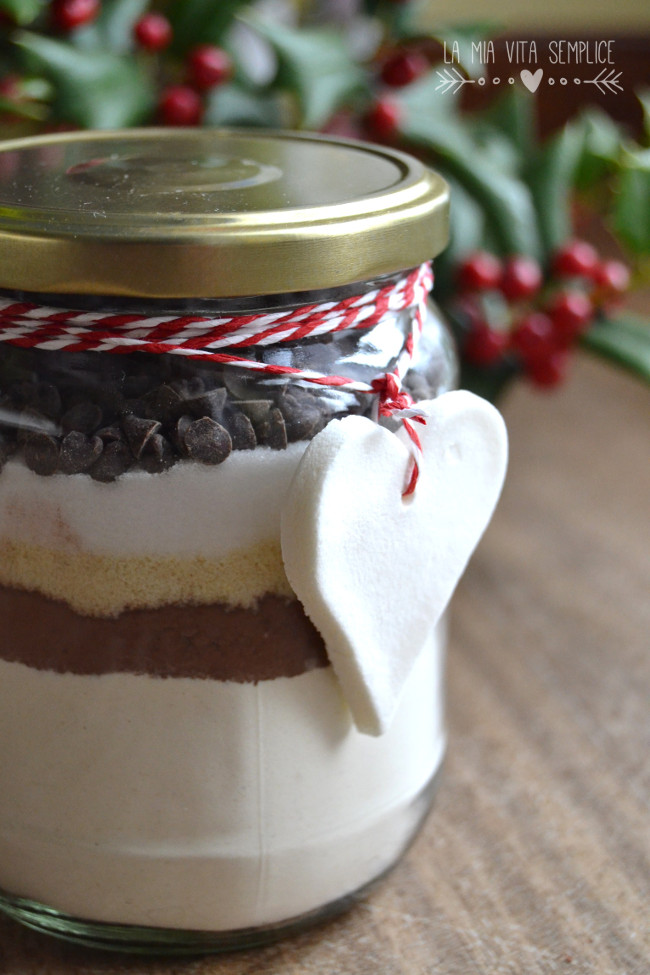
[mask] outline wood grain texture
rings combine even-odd
[[[0,920],[0,975],[354,975],[645,975],[650,969],[650,472],[650,391],[624,374],[584,356],[566,389],[547,397],[518,386],[503,406],[511,437],[511,465],[504,497],[454,600],[448,679],[449,752],[438,799],[425,827],[406,858],[372,894],[341,918],[279,945],[226,956],[181,960],[141,959],[80,950]]]

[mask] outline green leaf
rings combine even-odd
[[[395,2],[395,0],[382,0],[374,5],[374,10],[367,10],[373,15],[379,17],[383,25],[385,35],[394,44],[402,40],[421,34],[420,21],[421,0],[408,0],[408,2]]]
[[[23,77],[20,82],[19,88],[21,97],[27,100],[38,101],[49,101],[52,96],[52,85],[46,79],[39,77]]]
[[[650,328],[647,323],[643,323],[630,319],[619,319],[599,318],[582,339],[582,343],[591,350],[616,362],[650,383]]]
[[[488,366],[476,366],[462,360],[459,381],[459,387],[470,391],[493,403],[498,403],[509,387],[519,374],[519,370],[513,361],[505,359],[496,365]]]
[[[637,93],[637,96],[640,102],[643,111],[644,131],[646,143],[650,143],[650,88]]]
[[[575,184],[578,189],[585,190],[598,183],[609,175],[617,166],[621,153],[622,131],[610,116],[600,109],[592,107],[583,112],[576,121],[582,130],[583,145],[575,176]]]
[[[464,130],[467,146],[471,142],[475,151],[477,150],[510,169],[514,168],[515,156],[510,143],[493,126],[484,124],[483,120],[465,115],[461,117],[459,109],[461,89],[453,85],[449,85],[444,69],[435,69],[428,72],[418,80],[401,90],[395,97],[402,110],[402,114],[410,124],[416,120],[420,129],[430,126],[431,130],[437,132],[441,122],[451,125],[454,131]]]
[[[401,90],[397,98],[409,118],[431,119],[434,123],[441,118],[457,118],[459,101],[459,90],[447,87],[443,77],[437,69],[429,72],[405,88]]]
[[[117,54],[131,52],[134,46],[133,35],[133,26],[149,5],[149,0],[103,0],[98,19],[89,25],[81,27],[70,34],[69,39],[70,44],[82,51],[94,51],[107,50]]]
[[[23,27],[33,22],[38,16],[44,8],[46,0],[0,0],[0,10],[6,12],[17,25]]]
[[[365,86],[365,74],[352,58],[342,37],[328,28],[296,29],[246,16],[245,22],[258,31],[271,45],[278,59],[278,73],[274,84],[278,87],[287,89],[296,95],[301,109],[301,123],[304,128],[318,128],[324,124],[338,107],[355,92]]]
[[[94,25],[101,44],[117,54],[132,50],[133,46],[133,28],[135,24],[149,6],[149,0],[108,0],[104,0],[99,17]]]
[[[450,175],[445,175],[450,184],[450,244],[448,251],[456,260],[466,253],[482,246],[485,236],[485,211],[474,198],[466,191],[462,185]]]
[[[201,43],[209,43],[220,44],[238,10],[248,5],[246,0],[176,0],[165,9],[173,28],[173,48],[178,52],[185,52],[189,47]]]
[[[210,95],[205,108],[204,124],[209,125],[232,126],[236,125],[273,128],[283,125],[285,121],[281,103],[276,94],[249,91],[235,83],[218,86]]]
[[[514,147],[522,160],[528,158],[534,150],[536,142],[535,130],[536,124],[534,109],[534,100],[530,98],[529,93],[519,86],[513,86],[480,116],[481,120],[487,123],[508,139]]]
[[[614,225],[616,231],[624,243],[635,253],[646,254],[650,252],[650,149],[636,151],[625,151],[622,156],[614,208]]]
[[[407,97],[400,101],[407,110],[399,129],[408,140],[431,150],[434,155],[434,165],[437,158],[441,159],[448,170],[483,209],[499,248],[505,254],[528,254],[539,258],[541,250],[537,218],[530,190],[519,177],[504,171],[485,160],[478,145],[462,121],[449,115],[441,115],[435,110],[415,112],[407,111],[410,103]]]
[[[55,90],[54,108],[58,116],[88,128],[113,128],[129,126],[145,120],[153,104],[153,93],[150,81],[135,59],[101,51],[81,51],[66,43],[36,34],[21,32],[15,39],[18,46],[27,53],[30,62],[52,82]]]
[[[500,131],[487,123],[482,119],[465,121],[469,132],[474,140],[482,158],[495,167],[513,175],[518,175],[522,170],[523,159],[512,140]]]
[[[528,169],[528,180],[536,207],[544,252],[548,255],[570,237],[572,232],[571,209],[571,190],[583,147],[583,134],[579,125],[569,122],[558,134],[547,140]]]
[[[0,113],[7,113],[20,118],[36,121],[43,121],[47,115],[47,109],[42,105],[36,104],[30,101],[20,102],[13,101],[0,96]]]
[[[448,246],[435,261],[435,285],[437,298],[443,300],[453,292],[454,284],[452,276],[459,260],[468,252],[484,246],[485,238],[485,211],[455,178],[442,166],[438,166],[438,170],[450,185],[450,233]]]

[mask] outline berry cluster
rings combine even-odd
[[[222,48],[213,44],[201,43],[189,50],[184,59],[184,78],[180,83],[170,84],[163,88],[160,94],[157,107],[157,119],[165,125],[184,126],[200,125],[204,111],[203,99],[206,92],[228,80],[233,74],[233,64],[229,54]],[[133,41],[137,48],[151,55],[160,53],[169,48],[173,40],[173,28],[167,17],[160,12],[148,11],[139,18],[133,27]],[[67,34],[91,23],[97,18],[101,10],[101,0],[51,0],[49,11],[52,24],[56,31]]]
[[[452,315],[461,323],[463,332],[463,358],[474,366],[491,367],[510,360],[535,385],[548,388],[558,385],[564,378],[572,349],[590,326],[597,312],[619,300],[629,286],[630,275],[627,267],[619,261],[601,258],[595,248],[586,241],[576,239],[568,242],[552,255],[547,277],[537,261],[524,255],[514,255],[502,261],[486,251],[477,251],[467,256],[457,268],[458,298]]]
[[[232,60],[224,49],[212,44],[203,43],[195,46],[188,52],[185,61],[185,80],[181,83],[169,85],[162,90],[158,103],[158,119],[164,124],[176,126],[192,126],[201,124],[204,109],[203,100],[204,93],[228,80],[233,72]],[[162,13],[151,11],[143,15],[134,26],[134,40],[143,51],[156,54],[166,49],[173,40],[172,25]]]
[[[439,63],[440,50],[435,42],[420,37],[408,39],[401,38],[398,43],[388,44],[380,49],[375,62],[375,76],[374,97],[361,119],[363,128],[363,136],[372,140],[389,143],[399,142],[400,126],[403,119],[404,109],[400,101],[398,92],[421,79],[430,72],[433,66]]]

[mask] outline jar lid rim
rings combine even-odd
[[[152,297],[221,297],[308,290],[345,285],[416,266],[443,250],[448,236],[448,187],[442,178],[414,157],[392,148],[319,134],[239,129],[148,129],[64,133],[4,141],[0,146],[0,287],[11,290]]]

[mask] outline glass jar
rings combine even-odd
[[[415,160],[387,149],[313,137],[209,131],[58,135],[5,144],[0,152],[0,608],[0,908],[24,923],[87,944],[136,951],[216,950],[263,942],[339,910],[394,863],[413,837],[429,806],[444,749],[442,674],[444,635],[437,626],[415,665],[389,730],[375,738],[357,730],[329,661],[327,648],[286,579],[280,543],[281,510],[306,446],[331,420],[352,414],[378,418],[372,382],[398,369],[416,320],[423,336],[402,380],[415,399],[431,399],[455,384],[455,364],[449,336],[432,306],[396,302],[354,326],[262,339],[264,328],[298,310],[363,303],[394,291],[444,244],[447,188]],[[229,328],[253,319],[253,335],[244,346],[229,342]],[[345,377],[343,385],[314,381],[314,377]]]

